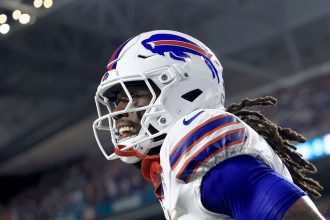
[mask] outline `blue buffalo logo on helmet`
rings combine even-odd
[[[187,54],[190,53],[201,56],[204,60],[206,64],[211,71],[213,79],[217,78],[218,84],[220,81],[218,72],[211,59],[214,55],[206,50],[195,43],[185,38],[172,34],[156,34],[141,42],[144,47],[154,53],[165,56],[165,52],[168,52],[171,58],[177,60],[186,62],[186,59],[191,57]]]

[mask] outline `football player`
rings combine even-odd
[[[273,97],[258,98],[253,100],[245,99],[238,104],[232,104],[226,110],[224,106],[225,96],[221,64],[212,51],[200,41],[188,35],[179,32],[164,30],[159,30],[141,34],[126,41],[113,53],[96,93],[95,99],[99,117],[93,124],[94,133],[100,149],[108,160],[119,158],[126,163],[135,164],[141,168],[142,175],[155,186],[155,193],[161,204],[167,219],[203,219],[207,220],[216,219],[324,219],[308,196],[319,197],[322,187],[316,181],[305,176],[305,172],[316,172],[316,168],[310,163],[301,158],[290,141],[305,142],[304,137],[289,129],[279,127],[257,112],[246,110],[252,106],[274,105],[276,101]],[[114,146],[114,153],[109,153],[108,147],[103,144],[99,135],[101,130],[109,132]]]

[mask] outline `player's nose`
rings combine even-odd
[[[114,120],[118,121],[120,119],[126,117],[130,116],[129,115],[128,113],[124,113],[120,114],[113,116]]]
[[[120,101],[117,105],[114,110],[114,112],[122,111],[125,110],[126,107],[128,102],[124,101]],[[119,120],[120,118],[127,117],[130,115],[128,113],[124,113],[116,115],[113,117],[116,121]]]

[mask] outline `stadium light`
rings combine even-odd
[[[34,2],[33,3],[35,8],[40,8],[42,6],[43,2],[42,0],[34,0]]]
[[[31,18],[29,14],[22,14],[19,19],[19,21],[21,24],[25,24],[29,23],[29,22]]]
[[[7,19],[7,15],[3,14],[1,14],[0,17],[0,24],[2,24],[6,23]]]
[[[324,138],[325,150],[326,154],[330,155],[330,134],[328,134],[324,136]]]
[[[300,144],[297,145],[297,148],[298,152],[302,154],[304,158],[308,160],[312,160],[329,155],[330,155],[330,134],[326,134],[313,139],[312,139],[304,143]]]
[[[44,0],[44,2],[43,3],[45,8],[49,8],[52,7],[53,3],[53,0]]]
[[[7,34],[9,32],[10,28],[9,24],[5,24],[7,23],[0,25],[0,33],[3,34]]]
[[[13,19],[15,20],[19,20],[19,19],[21,15],[22,14],[20,10],[14,10],[12,14]]]

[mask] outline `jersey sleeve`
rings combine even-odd
[[[177,179],[181,180],[187,183],[196,177],[200,177],[206,174],[208,170],[227,158],[231,152],[238,151],[242,148],[246,137],[246,131],[243,124],[234,116],[223,111],[214,113],[214,112],[201,111],[197,112],[194,112],[185,117],[182,122],[180,120],[174,128],[175,132],[183,131],[183,135],[176,138],[169,154],[169,161],[171,169],[174,173]],[[185,126],[187,121],[191,120],[195,120],[188,126]]]
[[[200,189],[201,197],[201,201],[204,207],[210,211],[231,216],[235,219],[240,220],[258,219],[263,220],[280,220],[291,206],[302,196],[307,194],[294,184],[281,176],[263,162],[251,156],[244,155],[229,159],[218,165],[208,172],[203,178]]]

